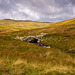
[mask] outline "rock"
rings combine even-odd
[[[52,48],[50,46],[44,45],[45,48]]]
[[[52,48],[50,46],[46,45],[40,43],[40,39],[42,39],[43,36],[47,34],[45,33],[41,33],[41,35],[33,36],[29,36],[25,38],[26,37],[22,37],[16,36],[15,40],[16,39],[20,39],[18,40],[24,41],[29,43],[33,43],[39,46],[47,48]],[[40,36],[41,38],[39,38]]]
[[[48,48],[52,48],[49,46],[45,47]]]
[[[48,33],[39,33],[41,34],[36,36],[37,38],[41,38],[41,40],[43,36],[47,34]]]
[[[38,35],[35,37],[40,38],[44,37],[42,36],[44,35]]]
[[[38,41],[38,39],[34,36],[29,36],[25,39],[23,40],[26,42],[33,43],[37,43]]]
[[[46,35],[46,33],[41,33],[41,35]]]
[[[22,41],[23,41],[24,37],[15,36],[17,37],[14,39],[18,39]]]
[[[40,40],[38,39],[37,43],[40,43]]]
[[[30,43],[37,43],[38,39],[34,38],[33,37],[30,41]]]

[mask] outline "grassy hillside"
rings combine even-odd
[[[38,28],[45,27],[50,25],[50,23],[37,22],[31,21],[22,21],[12,20],[7,19],[3,20],[0,20],[0,29],[1,27],[0,32],[4,32],[17,31],[27,29],[31,29]]]
[[[2,20],[0,23],[1,30],[0,35],[0,75],[75,75],[75,19],[65,21],[56,23],[47,23],[31,22],[24,22],[24,25],[23,22],[19,22],[7,20]],[[41,42],[42,43],[46,45],[52,46],[51,47],[50,49],[42,47],[32,44],[27,43],[19,40],[17,39],[13,39],[17,36],[21,37],[31,36],[35,35],[35,36],[40,34],[41,33],[47,33],[46,35],[42,37]],[[40,26],[43,28],[38,27],[34,27],[35,24]],[[15,27],[18,27],[18,29],[15,29]],[[45,26],[47,27],[43,27],[43,25]],[[29,26],[30,28],[26,28]],[[6,34],[7,29],[8,31]],[[14,30],[11,29],[13,28]],[[14,25],[14,29],[13,27]],[[21,31],[20,29],[21,27]],[[31,27],[30,26],[31,24]]]

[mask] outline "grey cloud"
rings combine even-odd
[[[69,0],[71,4],[73,4],[75,7],[75,0]]]
[[[14,0],[9,1],[11,0],[1,0],[0,6],[0,10],[6,12],[8,12],[17,8],[14,7],[16,7],[15,2],[12,1]]]
[[[6,18],[7,17],[5,17],[1,15],[6,15],[7,13],[8,17],[7,18],[9,18],[18,19],[18,17],[19,15],[19,19],[29,19],[33,20],[42,21],[59,21],[67,19],[74,18],[75,16],[74,17],[75,13],[74,9],[75,5],[75,0],[0,0],[0,11],[2,14],[1,13],[0,19]],[[17,15],[18,13],[18,16]]]

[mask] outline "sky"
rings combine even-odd
[[[69,19],[75,18],[75,0],[0,0],[0,20],[4,19],[8,19],[21,20],[29,20],[36,21],[51,22],[57,22]]]

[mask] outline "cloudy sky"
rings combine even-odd
[[[54,22],[61,21],[73,18],[75,18],[75,0],[0,0],[0,19],[8,19],[23,20],[28,20],[39,21]]]

